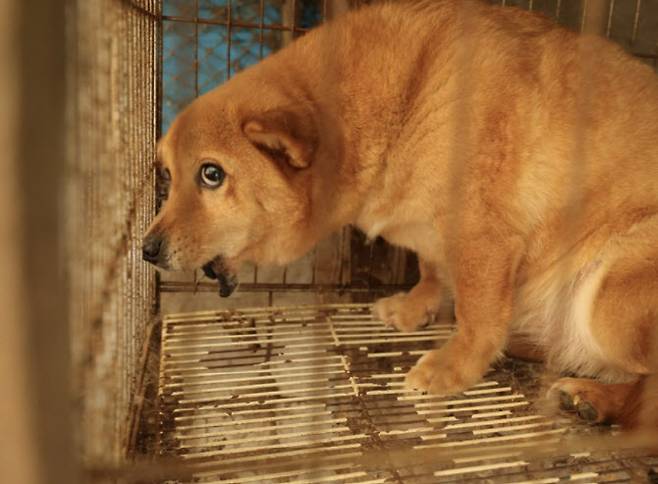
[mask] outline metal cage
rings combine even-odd
[[[140,239],[158,205],[153,163],[155,142],[177,111],[192,99],[281,47],[325,19],[365,2],[338,0],[73,0],[68,3],[68,164],[66,208],[70,319],[79,449],[91,477],[101,482],[121,478],[130,481],[180,479],[186,482],[360,482],[428,482],[486,478],[491,482],[558,482],[564,480],[631,482],[655,462],[629,454],[580,454],[572,449],[562,457],[530,461],[520,452],[536,441],[547,442],[549,452],[557,453],[554,437],[573,428],[525,410],[529,400],[537,394],[534,378],[514,379],[516,374],[534,375],[532,366],[502,366],[463,398],[441,401],[427,397],[415,400],[400,393],[399,377],[420,348],[409,343],[417,340],[382,329],[365,335],[374,325],[365,315],[374,296],[411,287],[418,275],[414,256],[378,240],[368,243],[363,235],[349,228],[321,245],[306,259],[277,271],[252,266],[242,274],[241,297],[231,306],[220,307],[212,285],[192,274],[159,277],[138,258]],[[543,12],[574,30],[592,29],[612,39],[658,70],[658,4],[652,1],[578,0],[504,0],[495,2]],[[400,460],[407,449],[440,448],[465,441],[455,455],[435,454],[436,462],[407,466]],[[125,457],[142,452],[173,458],[155,467],[122,467]],[[422,345],[451,330],[449,318],[428,328],[415,337]],[[287,375],[276,367],[281,358],[295,361],[295,371]],[[377,450],[394,451],[379,468],[371,462]],[[448,426],[442,430],[423,416],[430,414]],[[269,467],[267,479],[253,470],[261,463]],[[477,457],[481,443],[496,454]],[[254,383],[247,383],[235,370],[254,375]],[[300,309],[299,303],[339,303]],[[200,466],[178,465],[179,456]],[[236,305],[263,307],[257,310],[234,309]],[[314,469],[298,465],[303,456]],[[218,465],[215,456],[233,456]],[[306,355],[297,345],[310,345]]]

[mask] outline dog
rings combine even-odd
[[[167,270],[201,269],[219,282],[222,297],[235,290],[237,269],[244,260],[262,264],[285,264],[305,254],[320,240],[349,223],[373,238],[378,236],[418,254],[421,278],[412,291],[379,300],[373,308],[377,316],[401,331],[413,331],[437,311],[443,292],[454,294],[457,331],[445,345],[424,355],[405,377],[408,388],[449,395],[475,384],[506,348],[529,347],[553,368],[579,377],[557,380],[551,391],[590,421],[651,420],[658,397],[648,384],[657,372],[650,355],[657,350],[658,310],[658,81],[652,70],[607,40],[566,30],[540,15],[472,0],[385,2],[356,10],[319,27],[191,103],[176,119],[158,145],[159,170],[170,185],[168,199],[144,238],[143,258]]]

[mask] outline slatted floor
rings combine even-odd
[[[550,418],[537,412],[526,395],[517,370],[503,364],[472,389],[446,399],[403,390],[403,376],[423,352],[451,335],[452,325],[436,323],[414,333],[401,334],[372,318],[369,305],[329,305],[325,306],[252,309],[172,315],[164,318],[160,384],[161,454],[178,456],[198,468],[193,482],[410,483],[470,481],[499,483],[610,482],[646,482],[658,463],[648,457],[584,453],[560,454],[560,443],[565,434],[574,432],[573,421],[559,417]],[[543,450],[544,457],[526,458],[528,448]]]

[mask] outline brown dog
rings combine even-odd
[[[284,264],[303,255],[321,239],[348,223],[416,252],[421,260],[421,281],[410,293],[380,300],[374,307],[379,318],[405,332],[416,329],[438,306],[442,289],[454,292],[459,330],[446,345],[423,356],[407,376],[408,386],[440,394],[457,392],[475,383],[507,345],[510,334],[522,335],[558,369],[618,384],[607,388],[592,380],[560,380],[554,389],[592,420],[616,419],[644,384],[641,377],[652,373],[649,358],[658,318],[658,83],[653,71],[605,40],[572,33],[537,15],[471,1],[388,3],[361,9],[317,29],[197,100],[181,113],[159,145],[160,161],[171,182],[169,198],[145,239],[144,258],[168,269],[204,268],[209,276],[219,278],[223,296],[235,287],[235,270],[242,261]],[[601,391],[614,393],[615,398],[600,398]]]

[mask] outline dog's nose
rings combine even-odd
[[[162,244],[163,246],[163,240],[161,236],[156,234],[149,234],[145,239],[143,243],[142,251],[143,259],[148,262],[155,264],[159,262],[161,254]]]

